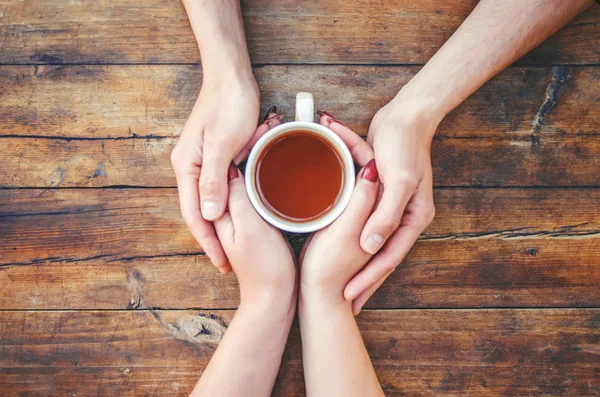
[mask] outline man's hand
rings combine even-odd
[[[377,113],[371,125],[368,140],[373,147],[383,189],[383,194],[376,210],[367,223],[361,235],[361,246],[368,253],[378,252],[368,265],[350,281],[345,290],[346,299],[354,299],[353,310],[357,312],[405,256],[420,234],[432,220],[434,213],[430,156],[430,144],[438,125],[444,117],[489,79],[536,46],[592,4],[592,0],[563,1],[557,0],[507,1],[481,0],[472,13],[453,35],[391,102]]]
[[[414,101],[404,103],[399,97],[379,111],[372,122],[368,138],[368,142],[373,148],[381,185],[379,189],[378,202],[375,210],[369,217],[360,234],[360,246],[366,255],[375,255],[364,268],[349,281],[344,291],[345,298],[353,301],[353,310],[356,315],[368,299],[406,255],[418,237],[433,219],[435,211],[433,202],[430,151],[431,140],[441,118],[431,116],[423,117],[425,107],[421,107]],[[364,149],[364,142],[355,133],[329,114],[325,112],[318,112],[321,116],[320,123],[328,127],[342,138],[359,164],[364,164],[371,152]]]
[[[363,251],[376,256],[347,284],[344,295],[346,299],[353,300],[353,311],[357,314],[372,294],[403,259],[421,234],[434,218],[433,185],[430,152],[431,141],[440,120],[422,114],[416,105],[406,106],[397,99],[380,110],[373,119],[367,140],[373,149],[381,183],[380,198],[376,209],[367,222],[361,234],[360,243]]]
[[[200,94],[178,142],[172,153],[171,160],[176,174],[182,215],[192,233],[203,249],[220,271],[227,272],[231,269],[225,254],[210,222],[220,218],[225,210],[228,196],[227,171],[230,164],[236,155],[243,150],[255,131],[259,113],[259,92],[253,76],[238,72],[224,73],[214,80],[205,79]]]

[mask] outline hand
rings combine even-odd
[[[435,213],[433,198],[433,183],[430,150],[432,138],[441,119],[429,114],[424,115],[416,102],[405,102],[398,96],[376,114],[370,126],[368,141],[373,148],[382,186],[381,197],[376,209],[367,222],[361,234],[360,241],[362,249],[369,254],[376,254],[369,264],[348,283],[344,292],[346,298],[353,301],[353,310],[357,314],[368,299],[401,262],[414,244],[419,236],[432,221]]]
[[[220,218],[225,209],[228,195],[227,174],[228,167],[234,157],[244,149],[256,128],[259,109],[259,91],[251,72],[237,72],[225,71],[213,79],[204,78],[202,89],[178,142],[171,155],[171,159],[177,180],[182,215],[196,240],[220,271],[227,272],[231,270],[227,258],[210,222]]]
[[[373,154],[367,143],[351,131],[347,130],[348,134],[339,134],[352,151],[355,161],[360,165],[365,165],[358,176],[355,188],[348,206],[339,218],[330,225],[314,234],[306,243],[301,254],[301,296],[316,295],[330,303],[342,304],[346,303],[342,292],[347,283],[367,262],[371,256],[360,247],[359,238],[365,224],[372,211],[377,198],[378,178],[375,162],[372,158]]]
[[[242,305],[253,305],[263,307],[273,304],[283,303],[289,305],[295,298],[295,285],[296,273],[294,257],[291,247],[280,231],[265,222],[253,208],[248,198],[243,178],[236,166],[232,165],[228,169],[229,187],[229,195],[227,211],[221,218],[214,222],[216,233],[232,265],[239,282]]]

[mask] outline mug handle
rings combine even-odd
[[[296,97],[296,111],[295,120],[302,122],[314,122],[314,102],[313,95],[307,92],[299,92]]]

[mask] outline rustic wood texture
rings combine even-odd
[[[386,396],[415,395],[555,395],[586,396],[600,394],[600,313],[598,309],[554,310],[432,310],[365,312],[358,317],[358,322]],[[190,311],[141,311],[19,312],[0,312],[3,344],[0,366],[4,375],[0,377],[0,387],[11,396],[21,392],[48,395],[117,395],[124,396],[149,395],[188,395],[211,355],[233,313],[229,311],[202,312]],[[298,396],[304,394],[301,370],[299,335],[296,328],[292,331],[274,396]]]
[[[30,187],[105,187],[116,186],[173,187],[177,185],[170,161],[170,154],[178,138],[168,138],[85,140],[5,137],[0,139],[3,150],[0,154],[0,188]],[[600,135],[580,136],[582,135],[560,137],[532,136],[525,138],[435,138],[432,148],[432,158],[435,186],[600,186]]]
[[[0,136],[42,136],[83,138],[172,137],[180,134],[201,86],[201,69],[197,66],[169,65],[137,66],[133,65],[89,66],[0,66]],[[555,66],[557,67],[511,67],[485,85],[444,120],[438,129],[437,136],[450,137],[524,137],[532,134],[547,135],[584,135],[600,133],[600,90],[596,82],[600,80],[599,68]],[[366,135],[371,118],[418,71],[418,67],[362,66],[265,66],[254,69],[260,87],[263,107],[261,114],[272,104],[277,104],[281,112],[289,118],[294,115],[294,94],[306,90],[313,92],[317,108],[324,108],[362,135]]]
[[[433,0],[383,2],[376,0],[355,0],[342,2],[333,0],[281,1],[242,1],[248,43],[252,60],[258,63],[353,63],[424,64],[451,35],[476,5],[477,1],[447,0],[442,2]],[[0,42],[0,63],[198,63],[199,55],[184,9],[179,1],[163,0],[149,0],[142,3],[134,0],[85,2],[81,1],[23,2],[1,0],[0,5]],[[600,52],[595,41],[589,39],[600,34],[600,9],[593,7],[524,59],[523,63],[548,63],[600,64]]]
[[[6,203],[0,211],[0,284],[10,286],[0,290],[0,310],[167,308],[236,308],[239,296],[234,275],[221,276],[207,259],[180,219],[175,189],[69,189],[65,190],[0,190],[0,202]],[[492,307],[591,307],[600,305],[600,212],[591,210],[600,200],[600,189],[440,189],[435,192],[437,216],[405,261],[369,303],[371,308]]]
[[[169,156],[200,89],[202,75],[196,44],[180,1],[0,1],[0,384],[1,396],[79,396],[88,395],[143,396],[188,395],[214,351],[240,300],[235,275],[219,275],[181,220]],[[358,322],[386,395],[494,395],[600,395],[600,131],[600,8],[596,5],[480,89],[441,123],[432,149],[437,217],[399,267],[368,303]],[[332,113],[364,137],[374,113],[394,96],[455,30],[478,2],[474,0],[397,0],[303,1],[241,0],[250,52],[261,91],[262,113],[273,103],[290,119],[296,91],[313,91],[317,107]],[[299,332],[294,325],[273,396],[304,395]],[[291,236],[297,249],[304,239]]]

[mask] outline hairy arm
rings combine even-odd
[[[226,67],[232,67],[239,70],[251,73],[251,67],[248,53],[239,0],[182,0],[185,8],[200,51],[204,73],[219,75]]]
[[[519,58],[533,49],[586,9],[593,4],[593,0],[481,0],[470,15],[451,37],[423,68],[401,91],[401,95],[413,99],[422,99],[434,108],[442,118],[490,79]]]

